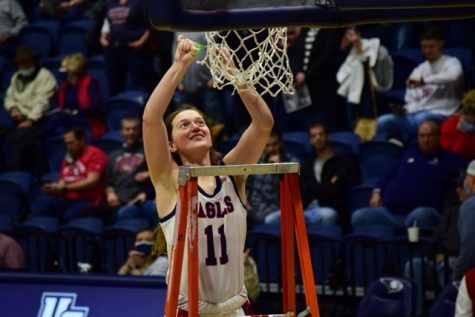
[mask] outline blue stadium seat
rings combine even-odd
[[[444,286],[444,287],[431,307],[429,313],[429,317],[437,317],[454,316],[455,312],[455,305],[459,287],[458,282],[453,282]]]
[[[12,77],[17,70],[17,67],[15,63],[11,61],[6,61],[2,66],[0,69],[0,89],[6,92],[6,91],[10,85]],[[3,103],[3,98],[2,100],[2,105]],[[2,110],[4,109],[2,106]]]
[[[348,234],[343,237],[344,254],[345,262],[345,275],[350,284],[354,296],[357,287],[366,287],[376,278],[383,275],[388,267],[390,259],[389,247],[388,243],[393,238],[394,232],[393,227],[379,226],[367,226],[360,228],[355,228],[354,232]]]
[[[319,225],[315,226],[308,226],[307,231],[312,262],[315,284],[319,284],[322,285],[328,282],[330,272],[334,269],[340,257],[340,249],[342,233],[342,228],[338,226],[328,225]],[[300,277],[300,267],[297,265],[297,277]]]
[[[280,226],[270,225],[258,225],[248,232],[247,237],[248,246],[251,250],[251,255],[254,259],[257,265],[258,273],[261,285],[264,285],[263,290],[269,291],[276,286],[280,289],[282,282],[281,238]]]
[[[104,228],[102,233],[103,257],[105,260],[105,270],[110,274],[116,274],[119,268],[128,257],[128,252],[132,249],[136,233],[149,227],[148,221],[144,219],[127,219],[125,220],[121,220],[116,222],[111,226]]]
[[[225,140],[218,142],[217,146],[217,150],[221,153],[225,155],[226,154],[235,147],[239,139],[234,139],[235,138],[231,139]]]
[[[86,36],[88,32],[93,26],[93,20],[78,20],[61,26],[59,30],[58,45],[59,53],[62,54],[82,53],[84,56],[88,56],[88,46],[86,40]]]
[[[356,154],[356,156],[359,152],[360,144],[361,142],[359,136],[353,132],[334,132],[330,134],[330,142],[340,142],[340,143],[348,145],[351,150],[350,154]]]
[[[22,223],[12,229],[11,234],[22,246],[25,251],[26,256],[27,268],[33,272],[59,271],[64,272],[65,263],[60,261],[59,255],[59,245],[60,237],[58,234],[58,220],[51,217],[34,217],[26,220]]]
[[[58,136],[60,135],[49,138],[46,144],[46,154],[50,171],[51,172],[57,172],[60,170],[61,164],[66,154],[66,150],[64,142],[64,139],[62,135]]]
[[[123,144],[124,144],[124,140],[122,136],[119,131],[110,131],[98,138],[92,141],[91,140],[91,145],[93,145],[101,149],[106,153],[109,154],[115,150],[118,149],[122,148]]]
[[[21,187],[21,191],[25,194],[27,194],[29,190],[31,181],[31,176],[28,172],[20,171],[9,171],[11,172],[6,172],[0,173],[0,180],[9,181],[13,182]]]
[[[61,62],[64,57],[60,55],[55,56],[49,57],[42,61],[40,65],[44,67],[50,71],[55,77],[59,86],[60,82],[61,84],[61,79],[59,70]]]
[[[105,67],[104,56],[102,55],[97,55],[90,57],[87,61],[87,72],[99,82],[101,94],[105,100],[108,96],[108,79],[106,73]]]
[[[367,292],[361,301],[359,305],[356,317],[373,317],[377,316],[392,317],[410,317],[413,311],[415,291],[413,286],[409,280],[398,277],[382,277],[372,282]]]
[[[21,45],[27,45],[31,47],[35,52],[39,54],[41,60],[43,60],[50,56],[53,53],[56,46],[57,32],[59,27],[59,23],[52,21],[40,21],[29,25],[22,29],[20,34],[19,39]]]
[[[361,144],[359,156],[360,165],[363,177],[363,182],[367,184],[374,184],[378,179],[386,174],[397,162],[403,150],[403,148],[388,141],[382,140],[371,140]]]
[[[116,131],[120,130],[121,124],[121,120],[123,117],[132,115],[141,118],[143,114],[144,106],[148,98],[148,94],[146,92],[136,91],[126,91],[108,100],[105,105],[105,109],[106,121],[109,131]]]
[[[348,194],[348,207],[351,215],[352,212],[360,208],[367,207],[369,206],[369,202],[374,187],[370,185],[356,185],[358,186],[351,187]]]
[[[11,230],[13,225],[13,218],[7,215],[0,214],[0,232],[7,232]]]
[[[13,219],[17,219],[22,211],[23,205],[24,193],[21,186],[18,184],[9,180],[0,180],[0,214],[6,215],[12,217]]]
[[[100,234],[102,233],[103,225],[103,220],[98,218],[90,217],[74,219],[59,228],[60,232],[65,236],[65,243],[62,245],[60,257],[66,259],[68,264],[68,271],[73,272],[79,271],[78,262],[91,264],[96,256],[101,253],[101,243]]]

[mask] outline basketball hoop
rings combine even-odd
[[[246,91],[250,86],[256,87],[262,95],[267,93],[274,97],[281,92],[285,94],[294,94],[293,77],[290,67],[287,54],[287,28],[282,27],[278,28],[266,28],[255,30],[206,31],[207,44],[205,58],[198,62],[210,69],[213,79],[213,86],[218,89],[222,89],[231,84],[236,92]],[[197,50],[201,50],[204,46],[198,45]],[[226,56],[224,57],[223,50]]]

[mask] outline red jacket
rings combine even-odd
[[[98,84],[92,76],[86,74],[79,77],[78,82],[76,86],[76,96],[80,109],[86,109],[91,107],[91,97],[89,94],[89,89],[90,85],[96,85],[97,92],[99,92]],[[86,118],[89,123],[91,131],[93,138],[97,138],[106,132],[106,126],[104,122],[100,113],[94,112],[94,113],[86,115]],[[65,100],[66,92],[68,85],[66,80],[61,83],[59,90],[58,99],[58,106],[62,109],[65,105]]]
[[[440,138],[441,146],[445,149],[453,151],[458,153],[471,160],[475,158],[475,132],[463,132],[459,130],[458,125],[460,118],[460,114],[457,114],[450,117],[442,123],[441,128],[441,134]]]

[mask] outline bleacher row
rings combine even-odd
[[[32,272],[52,272],[116,274],[119,268],[128,257],[128,252],[132,249],[135,235],[139,231],[149,227],[148,221],[143,219],[131,219],[118,221],[110,226],[104,226],[101,219],[92,217],[75,219],[64,225],[60,225],[57,219],[50,217],[32,217],[17,225],[13,225],[7,215],[0,215],[0,230],[14,237],[22,246],[25,251],[26,259],[26,270]]]
[[[372,292],[371,287],[383,277],[396,277],[411,286],[408,291],[411,295],[409,314],[403,314],[399,316],[411,316],[415,309],[415,295],[418,287],[413,283],[416,271],[422,272],[420,285],[424,291],[426,313],[431,305],[430,314],[423,316],[451,316],[446,312],[453,312],[457,287],[451,282],[447,264],[442,288],[434,281],[438,281],[437,268],[427,263],[435,260],[435,254],[430,253],[429,240],[425,235],[416,243],[409,242],[407,237],[383,226],[374,226],[358,229],[349,234],[343,234],[340,226],[307,226],[307,230],[316,288],[326,313],[333,316],[341,312],[341,303],[345,303],[346,309],[354,313],[362,297]],[[255,226],[248,234],[248,242],[257,265],[262,293],[279,295],[282,291],[282,262],[286,260],[281,256],[281,235],[279,226]],[[384,306],[372,307],[383,317],[385,306],[401,305],[400,294],[396,294],[392,297],[384,290],[374,296]],[[303,287],[297,254],[295,258],[297,293],[303,296]],[[339,305],[327,305],[334,298],[338,298]],[[356,316],[373,316],[372,314],[366,315],[359,312]],[[426,259],[428,262],[413,260],[417,258]],[[444,262],[448,264],[448,256],[444,255]],[[443,298],[443,303],[439,303],[438,297]],[[450,288],[450,301],[447,292]]]

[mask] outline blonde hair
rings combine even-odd
[[[475,89],[472,89],[465,93],[465,94],[462,101],[463,111],[464,114],[469,115],[475,115]]]
[[[70,72],[76,74],[81,74],[85,73],[86,69],[86,58],[80,53],[73,53],[75,54],[68,55],[63,59],[62,63],[61,63],[67,72]]]
[[[167,255],[167,249],[166,240],[160,224],[157,224],[157,225],[153,233],[154,233],[154,241],[153,245],[152,254],[156,256]]]

